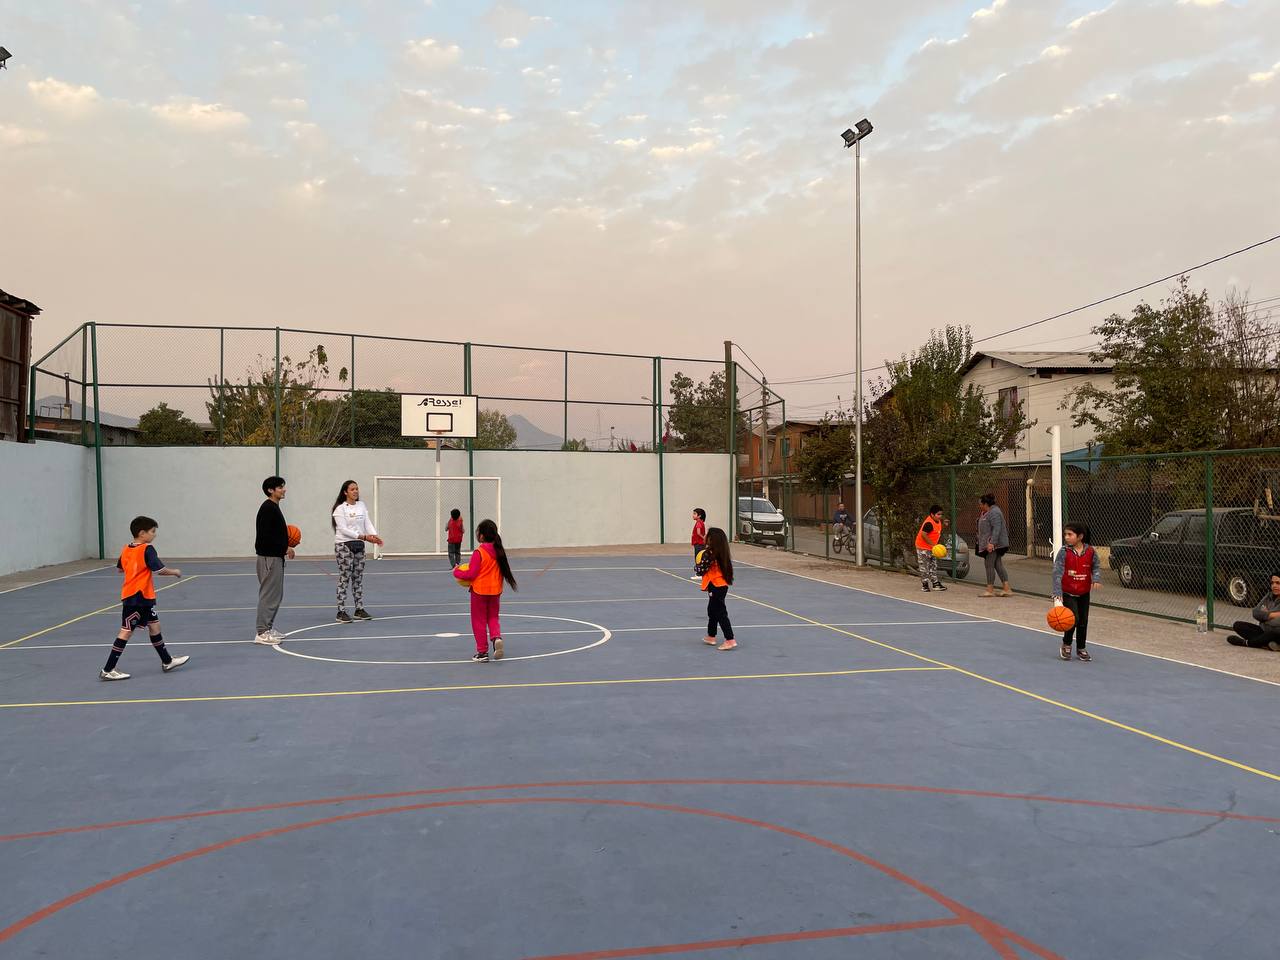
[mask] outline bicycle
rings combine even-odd
[[[843,550],[853,553],[855,549],[855,538],[851,526],[847,524],[837,525],[832,538],[832,548],[834,552],[838,554]]]

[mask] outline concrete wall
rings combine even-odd
[[[93,481],[93,451],[76,445],[53,442],[20,443],[0,441],[0,488],[5,490],[7,505],[4,533],[5,549],[0,550],[0,575],[47,565],[82,559],[97,554],[96,500]]]
[[[140,513],[155,517],[161,524],[157,545],[162,556],[243,556],[253,554],[254,516],[262,498],[260,484],[275,468],[273,448],[103,448],[108,554],[128,540],[128,522]],[[503,451],[476,451],[474,475],[502,477],[502,536],[513,547],[600,545],[657,542],[659,538],[658,461],[652,454]],[[281,468],[289,491],[282,506],[287,520],[302,529],[304,555],[331,552],[330,510],[342,481],[353,478],[361,484],[363,497],[372,504],[374,475],[434,475],[433,451],[298,448],[281,450]],[[728,456],[672,453],[664,457],[666,534],[668,542],[685,542],[692,506],[705,506],[713,523],[723,524],[728,497]],[[443,451],[442,475],[467,475],[465,452]],[[92,500],[84,505],[91,520],[96,553],[96,518]],[[92,454],[89,450],[88,470],[92,481]],[[380,531],[393,540],[394,530]]]

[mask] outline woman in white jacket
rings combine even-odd
[[[335,556],[339,571],[337,591],[337,622],[350,623],[353,618],[346,611],[346,599],[349,585],[354,602],[354,620],[368,620],[373,618],[363,607],[363,578],[366,542],[380,545],[384,542],[378,535],[370,519],[366,506],[359,498],[359,486],[354,480],[347,480],[343,484],[335,502],[331,520],[335,535]]]

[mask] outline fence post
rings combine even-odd
[[[224,444],[225,406],[225,328],[219,327],[219,365],[217,402],[218,418],[218,444],[221,448]]]
[[[951,579],[956,580],[956,559],[958,551],[958,532],[956,490],[956,466],[949,466],[949,486],[951,541],[946,541],[951,559]]]
[[[781,484],[784,519],[787,547],[789,551],[794,551],[794,535],[793,494],[794,486],[788,479],[787,450],[789,439],[786,414],[785,399],[780,397],[782,432],[780,438],[780,472],[779,483]]]
[[[665,481],[664,448],[661,423],[662,412],[661,397],[661,357],[655,357],[653,371],[653,393],[652,397],[653,419],[653,449],[657,452],[658,462],[659,521],[660,543],[665,544]]]
[[[280,348],[281,332],[279,326],[275,330],[275,371],[274,394],[274,433],[275,455],[275,475],[279,477],[280,465],[281,425],[281,352]]]
[[[468,479],[469,492],[468,535],[469,550],[475,550],[474,532],[476,523],[475,514],[475,496],[474,479]],[[464,394],[471,396],[473,387],[472,382],[471,343],[467,342],[463,344],[464,372]],[[468,477],[474,477],[474,438],[466,438],[466,445],[468,468]]]
[[[82,357],[81,386],[81,407],[80,428],[79,433],[81,446],[87,442],[86,432],[87,404],[87,388],[89,354],[88,331],[82,329],[82,341],[81,345]]]
[[[824,558],[830,560],[830,535],[831,533],[827,519],[830,515],[829,508],[829,492],[824,488],[822,496],[822,518],[819,524],[819,530],[821,531],[824,543]]]
[[[100,402],[96,324],[91,322],[90,328],[92,355],[93,390],[96,486],[98,533],[98,549],[99,559],[105,559],[103,476],[102,472]]]
[[[351,342],[350,392],[349,397],[349,405],[351,409],[351,447],[356,446],[356,380],[356,335],[351,335]]]
[[[1216,542],[1213,513],[1214,497],[1214,457],[1210,454],[1205,456],[1205,515],[1206,519],[1205,532],[1206,548],[1205,583],[1206,611],[1209,631],[1212,632],[1214,626],[1215,574],[1215,562]]]
[[[727,425],[727,448],[729,456],[729,508],[727,519],[730,526],[729,537],[730,542],[736,538],[738,530],[737,515],[737,494],[736,431],[737,409],[736,384],[736,366],[732,358],[732,341],[726,340],[724,344],[726,373],[725,380],[728,418]]]
[[[564,392],[563,415],[563,427],[564,443],[567,448],[569,442],[568,421],[569,399],[569,353],[566,349],[564,353]]]

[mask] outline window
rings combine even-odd
[[[1003,419],[1008,420],[1012,418],[1019,409],[1019,403],[1018,386],[999,388],[997,402],[997,414]],[[1017,450],[1017,437],[1011,439],[1006,449]]]
[[[1161,539],[1169,539],[1175,535],[1183,523],[1184,516],[1176,514],[1170,514],[1161,518],[1151,529],[1151,534]]]
[[[783,453],[784,457],[789,458],[792,456],[792,442],[790,436],[784,438],[783,445]]]
[[[1193,515],[1188,517],[1183,533],[1183,542],[1187,544],[1199,544],[1203,545],[1206,541],[1207,520],[1204,516]]]

